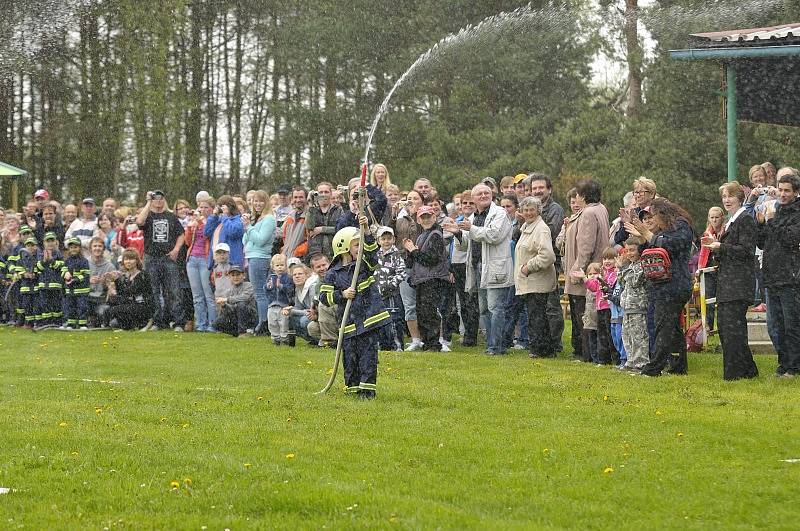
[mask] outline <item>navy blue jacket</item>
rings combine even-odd
[[[373,225],[373,215],[375,221],[380,224],[388,204],[385,194],[378,188],[368,183],[366,189],[370,202],[367,207],[371,214],[367,213],[368,222]],[[359,227],[357,216],[347,208],[339,218],[336,224],[336,232],[345,227]]]
[[[72,276],[72,280],[68,285],[65,281],[65,293],[69,295],[88,295],[90,291],[90,266],[88,260],[80,254],[76,256],[69,256],[64,259],[64,264],[61,271],[63,276],[69,271]]]
[[[672,279],[667,282],[648,282],[648,295],[650,301],[659,300],[684,300],[691,294],[692,283],[688,268],[694,236],[693,230],[683,218],[677,218],[674,228],[655,234],[650,242],[645,243],[644,248],[660,247],[666,249],[670,256]]]
[[[800,199],[796,199],[791,203],[779,206],[774,217],[763,224],[759,225],[757,246],[764,250],[762,272],[765,287],[770,288],[796,286],[798,282],[798,269],[800,265]]]
[[[43,258],[38,261],[36,268],[38,275],[38,289],[42,290],[46,289],[51,290],[61,290],[63,287],[62,283],[63,281],[61,273],[64,264],[62,255],[58,250],[53,250],[51,259],[45,262]]]
[[[378,246],[371,234],[366,234],[363,242],[364,250],[357,285],[357,293],[351,304],[350,311],[344,332],[345,338],[363,334],[385,325],[391,323],[391,316],[383,304],[374,275],[374,271],[377,264],[376,257]],[[343,296],[342,292],[350,287],[356,263],[355,260],[343,265],[340,254],[334,261],[326,275],[323,283],[320,287],[319,303],[329,306],[337,305],[337,319],[341,324],[347,299]]]

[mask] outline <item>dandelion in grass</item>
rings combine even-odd
[[[178,490],[180,487],[180,483],[176,480],[172,480],[170,483],[170,489],[174,491],[174,490]]]
[[[188,488],[192,486],[192,480],[190,477],[186,477],[183,481],[185,486]]]
[[[289,459],[293,459],[295,458],[295,454],[293,453],[288,453],[290,454],[286,454],[286,458]]]
[[[258,396],[257,399],[258,400],[260,401],[263,400],[263,396]]]
[[[550,450],[549,448],[544,448],[542,451],[543,455],[545,456],[549,456],[551,451]]]
[[[244,463],[243,465],[245,469],[250,469],[252,466],[252,464],[250,463]]]
[[[685,435],[681,432],[677,432],[676,436],[679,438],[681,438]]]
[[[66,427],[68,423],[63,421],[59,423],[59,427]]]
[[[610,474],[614,473],[614,468],[609,466],[603,469],[603,474]]]
[[[609,396],[608,395],[604,395],[603,400],[604,401],[608,402],[607,401],[609,400]]]

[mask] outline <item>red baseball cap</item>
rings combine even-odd
[[[434,214],[434,210],[431,206],[425,205],[421,206],[417,209],[417,217],[419,217],[423,215],[432,215]]]
[[[49,194],[47,190],[43,189],[40,189],[35,192],[34,197],[35,198],[40,198],[49,199]]]

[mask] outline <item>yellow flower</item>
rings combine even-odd
[[[603,471],[604,474],[610,474],[614,472],[614,469],[611,467],[605,467]]]
[[[162,417],[161,419],[160,417],[160,422],[162,422],[162,423],[166,421],[167,420],[166,417]]]
[[[177,490],[180,488],[180,484],[177,480],[173,480],[170,482],[170,486],[171,490]]]
[[[257,400],[261,401],[259,400],[263,400],[263,397],[262,396],[258,396],[257,399]]]
[[[662,412],[660,410],[656,410],[655,414],[658,415],[662,415]]]
[[[548,456],[550,453],[550,449],[548,448],[544,448],[542,451],[543,455]]]
[[[604,395],[603,399],[604,401],[608,401],[609,400],[609,396],[608,395]]]
[[[684,436],[684,435],[682,432],[678,432],[677,434],[677,438],[678,436],[679,438]]]
[[[188,423],[184,423],[183,425],[182,423],[182,428],[184,428],[184,429],[189,427],[189,424]]]
[[[191,478],[187,477],[185,478],[184,479],[184,483],[187,487],[191,487],[192,483],[192,482]]]
[[[287,460],[288,459],[293,459],[295,458],[295,454],[294,453],[290,453],[286,455]]]
[[[101,414],[103,410],[102,411],[102,407],[95,407],[95,413],[97,414]]]
[[[244,463],[243,466],[247,469],[251,468],[252,466],[252,464],[250,463]]]
[[[59,427],[66,427],[68,423],[63,421],[59,423]]]

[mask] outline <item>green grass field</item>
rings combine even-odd
[[[200,334],[83,332],[36,333],[5,328],[0,329],[0,486],[12,490],[0,496],[0,528],[109,529],[366,528],[568,528],[599,529],[688,528],[693,529],[796,528],[800,509],[797,504],[800,464],[783,461],[800,458],[798,382],[773,378],[775,356],[756,356],[762,376],[755,381],[723,382],[720,354],[690,355],[690,375],[647,379],[564,359],[534,361],[518,351],[507,357],[488,357],[473,349],[451,353],[381,353],[376,401],[361,401],[341,394],[341,377],[329,395],[315,396],[327,379],[334,352],[320,349],[277,349],[261,338],[238,339]]]

